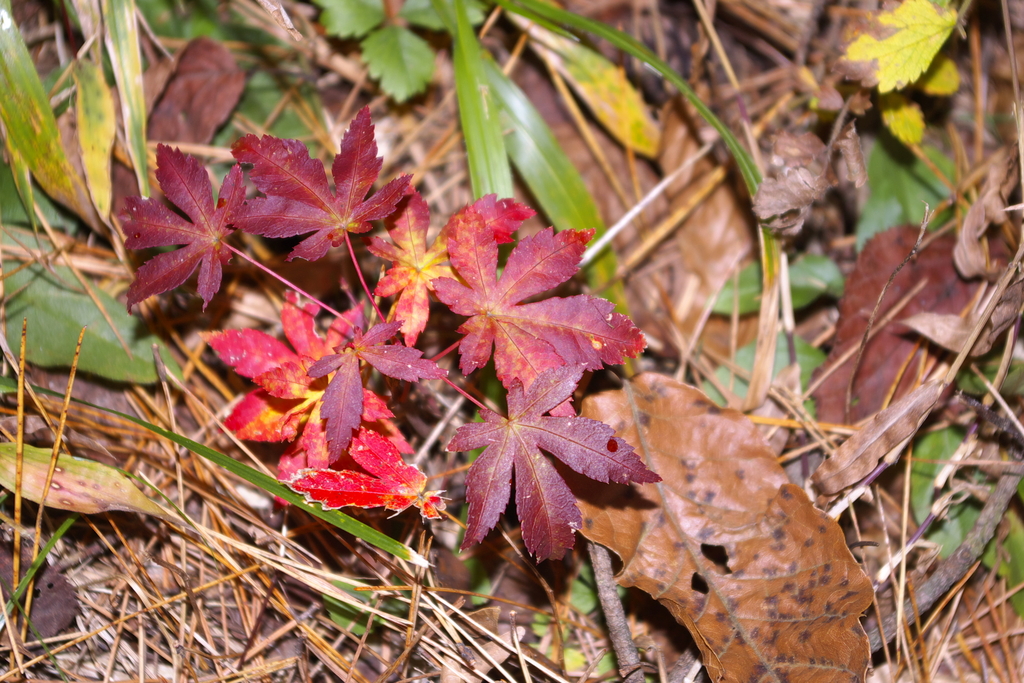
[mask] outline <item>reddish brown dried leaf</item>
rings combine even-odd
[[[814,508],[801,489],[790,484],[755,426],[738,411],[719,409],[700,391],[662,376],[644,373],[621,389],[586,398],[582,414],[611,424],[625,441],[635,444],[646,464],[660,473],[665,481],[658,486],[594,488],[575,478],[569,481],[579,498],[585,536],[614,550],[624,562],[617,580],[622,586],[636,586],[656,597],[694,636],[713,681],[861,681],[868,665],[869,647],[858,618],[871,602],[872,586],[847,548],[842,531],[826,514]]]
[[[199,143],[204,144],[210,142],[217,130],[229,117],[237,104],[245,87],[246,73],[238,67],[231,53],[220,43],[210,38],[202,37],[190,41],[177,57],[176,68],[150,115],[147,135],[152,140]]]
[[[955,237],[943,236],[933,241],[901,270],[890,287],[876,317],[876,323],[916,286],[925,283],[923,287],[898,314],[894,322],[880,329],[866,347],[854,383],[850,421],[856,423],[876,413],[889,395],[893,384],[899,382],[892,401],[903,397],[917,385],[916,373],[903,370],[916,367],[921,351],[914,335],[897,322],[923,311],[959,315],[971,300],[975,287],[963,281],[953,268],[952,255]],[[892,273],[914,247],[919,230],[913,226],[903,226],[880,233],[867,243],[846,283],[845,294],[839,303],[839,316],[834,347],[822,368],[830,368],[840,356],[859,345],[880,292]],[[854,362],[852,358],[832,373],[826,382],[814,393],[821,421],[843,423],[845,419],[846,391]]]

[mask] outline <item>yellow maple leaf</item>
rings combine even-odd
[[[925,128],[925,122],[922,110],[916,103],[899,93],[886,93],[879,96],[879,106],[883,123],[897,139],[906,144],[917,144],[921,142]]]
[[[906,0],[894,9],[879,12],[875,17],[880,37],[863,33],[847,48],[846,59],[853,62],[877,62],[876,70],[879,92],[884,93],[903,87],[914,81],[927,70],[936,54],[950,34],[956,23],[957,14],[954,10],[940,7],[928,0]]]

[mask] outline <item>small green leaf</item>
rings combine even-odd
[[[26,354],[28,361],[42,367],[69,367],[72,362],[77,340],[82,327],[87,327],[79,363],[79,370],[112,380],[145,384],[156,382],[158,378],[152,353],[152,344],[157,343],[161,350],[161,356],[172,372],[181,373],[162,341],[148,332],[143,321],[124,312],[124,305],[100,289],[93,287],[94,293],[114,322],[133,355],[129,357],[90,296],[85,292],[69,268],[57,265],[51,271],[39,264],[33,264],[5,278],[6,310],[10,343],[15,354],[19,354],[21,321],[28,318],[28,343]],[[19,238],[25,245],[34,245],[32,234],[19,231]],[[11,272],[20,264],[13,261],[3,261],[3,272]],[[8,233],[3,236],[6,245],[17,244]]]
[[[400,103],[423,91],[430,82],[434,68],[434,52],[424,40],[406,28],[395,26],[387,26],[375,31],[365,38],[362,44],[362,57],[368,67],[370,75],[379,81],[383,90]]]
[[[380,24],[386,18],[382,0],[315,0],[323,10],[320,17],[320,23],[330,34],[345,38],[352,37],[361,37]]]
[[[801,386],[806,387],[814,370],[826,360],[826,353],[812,346],[799,337],[794,337],[796,360],[800,368]],[[781,332],[777,339],[774,362],[775,376],[790,364],[790,354],[786,336]],[[737,350],[734,361],[736,365],[748,371],[752,370],[756,349],[756,341]],[[705,381],[701,387],[707,395],[722,406],[726,404],[725,397],[709,382]],[[739,398],[746,398],[748,382],[737,376],[733,378],[732,392]],[[728,386],[730,375],[728,368],[723,366],[716,369],[715,376],[721,384]]]
[[[808,254],[798,258],[789,266],[790,286],[793,308],[798,310],[812,303],[819,297],[825,294],[837,298],[843,295],[844,283],[843,276],[837,265],[830,258],[820,255]],[[741,269],[738,279],[739,314],[744,315],[759,310],[762,288],[761,268],[760,263],[754,262]],[[734,291],[733,282],[730,278],[721,292],[713,308],[714,314],[731,315],[733,309]]]
[[[904,223],[919,224],[923,219],[926,201],[932,209],[949,196],[949,190],[929,168],[898,141],[886,132],[881,132],[870,154],[868,164],[868,185],[870,189],[870,196],[863,209],[856,227],[858,251],[875,234]],[[953,176],[954,163],[939,151],[927,145],[923,147],[926,154],[948,179]],[[941,225],[949,214],[944,213],[933,218],[931,224],[933,228]]]
[[[1024,523],[1021,519],[1020,514],[1013,506],[1006,511],[1005,522],[1008,528],[1006,537],[998,547],[999,552],[1004,557],[998,568],[998,574],[1006,579],[1008,588],[1013,589],[1024,583]],[[1024,592],[1018,591],[1010,597],[1011,604],[1018,616],[1024,617]],[[986,565],[991,568],[995,564],[997,547],[995,539],[989,545],[983,558]],[[1020,495],[1024,497],[1024,485],[1019,489]]]
[[[174,518],[146,496],[123,474],[115,468],[91,460],[64,455],[59,455],[45,502],[45,506],[87,514],[93,514],[114,510],[136,512],[168,519]],[[51,458],[51,450],[25,444],[23,454],[21,493],[26,499],[38,503],[43,500],[43,493]],[[0,443],[0,485],[13,492],[16,482],[16,443]]]
[[[911,475],[911,509],[917,524],[923,522],[930,510],[933,503],[934,480],[947,461],[963,441],[965,435],[964,430],[958,427],[948,427],[921,435],[916,439],[913,452],[914,458]]]

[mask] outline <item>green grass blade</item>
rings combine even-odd
[[[136,18],[136,5],[134,0],[102,0],[102,9],[106,27],[105,41],[118,89],[129,155],[135,170],[141,196],[149,196],[146,123],[146,111],[142,81],[142,62],[139,41],[139,30]]]
[[[206,446],[142,420],[117,411],[72,398],[73,402],[95,408],[129,421],[167,439],[220,466],[270,494],[280,498],[392,555],[421,566],[426,566],[425,559],[407,546],[337,510],[324,510],[319,506],[306,503],[304,497],[294,492],[276,479],[230,457]],[[12,393],[18,390],[14,379],[0,377],[0,393]],[[47,395],[61,397],[60,393],[33,386],[35,391]]]
[[[101,68],[92,62],[79,61],[75,67],[74,76],[77,87],[76,100],[76,109],[79,137],[79,143],[86,180],[95,208],[104,220],[108,219],[111,208],[112,187],[111,172],[111,155],[116,133],[116,121],[113,98]]]
[[[595,228],[597,239],[607,230],[595,202],[579,172],[569,159],[545,121],[527,97],[500,69],[492,60],[486,59],[485,64],[488,85],[502,109],[505,126],[510,132],[505,142],[508,153],[523,179],[557,230]],[[614,251],[608,249],[587,268],[588,283],[598,289],[614,278],[617,267]],[[620,312],[626,313],[624,296],[614,288],[604,294],[618,306]]]
[[[28,169],[45,192],[89,220],[92,208],[86,188],[65,154],[55,118],[46,93],[18,28],[13,22],[10,0],[0,0],[0,105],[0,114],[6,134],[6,144],[11,156],[20,194],[29,216],[35,218],[30,187],[21,171]]]
[[[683,77],[641,43],[627,34],[599,21],[575,14],[538,0],[494,0],[498,5],[511,12],[527,16],[531,13],[542,17],[554,23],[590,33],[603,38],[616,47],[648,64],[679,90],[695,108],[704,120],[716,129],[734,157],[750,193],[754,195],[761,180],[761,175],[752,157],[732,133],[699,98]]]
[[[483,50],[473,30],[464,0],[435,0],[435,6],[455,38],[453,61],[460,116],[467,154],[471,183],[475,199],[494,192],[499,198],[512,197],[513,192],[511,171],[503,139],[503,132],[497,102],[487,86],[488,81],[485,71]]]

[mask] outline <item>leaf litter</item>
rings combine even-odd
[[[952,32],[951,8],[911,0],[869,14],[867,31],[829,8],[816,20],[798,7],[765,2],[754,14],[730,5],[718,8],[728,19],[714,23],[730,46],[729,53],[743,90],[734,92],[718,83],[701,94],[737,131],[749,122],[763,154],[770,156],[769,140],[782,137],[817,139],[819,159],[779,156],[784,162],[765,186],[784,180],[784,172],[803,179],[803,185],[780,186],[778,193],[765,193],[776,203],[769,217],[796,214],[804,224],[787,228],[797,234],[787,250],[794,253],[827,254],[846,273],[853,271],[838,311],[826,297],[803,305],[795,312],[795,325],[780,325],[780,340],[788,333],[798,340],[797,345],[781,343],[775,369],[787,365],[786,348],[823,347],[832,352],[820,371],[822,377],[835,364],[839,368],[815,392],[813,402],[801,405],[806,382],[790,367],[786,381],[773,386],[769,401],[750,418],[782,449],[782,459],[798,464],[803,453],[830,455],[824,468],[813,477],[814,495],[828,490],[838,494],[863,480],[885,458],[902,457],[901,445],[919,429],[940,429],[948,420],[965,424],[971,413],[960,411],[942,395],[935,397],[935,384],[919,385],[984,324],[975,352],[994,382],[1015,367],[998,370],[1007,330],[1015,328],[1019,303],[1019,284],[1011,284],[990,320],[980,320],[988,292],[980,279],[966,282],[956,275],[991,280],[999,275],[1006,259],[1003,241],[1013,247],[1018,215],[1004,213],[1005,204],[1014,200],[1014,171],[990,165],[993,180],[985,181],[989,158],[1012,158],[995,155],[990,131],[977,141],[971,133],[965,95],[971,83],[969,50],[954,50],[947,56],[941,45]],[[606,630],[591,602],[577,599],[589,589],[578,564],[586,560],[565,548],[571,544],[564,531],[572,522],[559,525],[560,534],[537,535],[538,518],[516,519],[510,506],[502,529],[515,547],[524,546],[542,555],[563,552],[566,560],[543,567],[539,576],[550,592],[516,594],[516,610],[520,624],[531,622],[529,628],[513,629],[507,606],[486,618],[467,614],[457,603],[453,606],[442,604],[429,590],[434,579],[433,568],[426,572],[370,551],[352,537],[308,524],[309,518],[275,506],[273,499],[185,452],[123,426],[115,433],[94,415],[73,410],[76,426],[117,457],[123,457],[129,469],[143,473],[197,523],[181,534],[162,523],[142,521],[115,511],[106,517],[90,516],[100,534],[72,527],[74,537],[63,549],[97,548],[82,567],[70,570],[83,601],[83,626],[115,633],[123,647],[115,651],[94,636],[100,657],[75,660],[84,678],[143,678],[156,674],[169,679],[187,672],[197,678],[239,675],[272,679],[289,677],[296,670],[308,675],[308,679],[365,681],[421,677],[524,679],[527,669],[533,679],[574,680],[586,672],[591,679],[615,674],[600,656]],[[354,44],[327,43],[321,35],[309,38],[317,52],[309,52],[302,68],[318,72],[316,78],[290,81],[293,87],[274,89],[262,109],[253,109],[254,89],[246,88],[242,103],[210,148],[185,146],[193,129],[208,139],[220,122],[185,127],[167,138],[157,138],[190,153],[208,155],[202,169],[222,173],[230,141],[249,134],[250,150],[286,159],[277,170],[255,163],[253,170],[263,191],[279,169],[301,168],[306,187],[316,187],[315,197],[294,184],[275,196],[301,204],[308,222],[283,228],[293,240],[280,255],[285,256],[300,240],[313,240],[291,256],[315,255],[323,245],[345,243],[350,236],[322,226],[350,219],[344,231],[354,236],[365,227],[362,216],[374,214],[372,189],[388,188],[380,212],[400,207],[396,216],[363,241],[363,237],[351,240],[364,265],[372,261],[362,249],[388,251],[391,268],[375,290],[385,308],[388,296],[406,301],[421,317],[438,307],[434,287],[437,275],[472,290],[477,299],[488,298],[486,306],[476,301],[477,312],[451,320],[451,330],[464,323],[482,329],[475,347],[478,361],[471,368],[480,378],[474,388],[486,392],[485,368],[492,346],[515,321],[507,310],[537,305],[536,297],[493,299],[479,296],[482,291],[515,290],[516,268],[530,269],[531,262],[523,252],[514,260],[488,240],[467,240],[461,255],[448,262],[449,228],[430,224],[430,214],[449,216],[462,205],[485,217],[524,206],[510,199],[473,200],[459,175],[465,172],[461,152],[452,146],[454,110],[445,108],[440,97],[451,84],[440,75],[431,87],[437,90],[401,109],[374,102],[374,118],[379,123],[373,150],[364,123],[356,124],[352,144],[364,152],[353,169],[327,175],[319,159],[331,160],[345,122],[367,101],[357,83],[351,100],[344,95],[349,81],[362,68]],[[224,437],[215,436],[212,418],[200,408],[209,405],[238,425],[254,424],[248,438],[259,431],[270,437],[323,425],[323,418],[308,413],[330,382],[296,369],[336,356],[324,363],[340,363],[339,356],[356,354],[357,328],[368,333],[381,322],[389,334],[400,320],[402,337],[410,349],[414,343],[424,352],[412,362],[439,354],[452,338],[430,326],[406,324],[414,313],[397,313],[386,321],[347,316],[332,321],[301,299],[287,298],[239,261],[191,259],[192,267],[212,272],[218,263],[232,296],[221,299],[206,298],[211,287],[201,286],[207,313],[191,308],[186,295],[138,306],[155,325],[162,326],[199,401],[171,394],[172,407],[160,393],[135,388],[128,395],[146,419],[167,423],[258,464],[278,462],[282,475],[308,466],[306,453],[281,447],[274,439],[248,443],[252,451],[237,450]],[[671,192],[671,201],[652,204],[633,232],[619,241],[618,259],[630,266],[619,271],[631,303],[642,302],[637,329],[649,334],[653,346],[640,361],[639,368],[654,368],[664,376],[675,372],[697,383],[709,376],[727,393],[750,379],[734,358],[754,338],[746,312],[711,311],[708,303],[722,300],[721,294],[746,260],[757,256],[748,203],[742,192],[735,192],[721,159],[712,152],[685,174]],[[789,559],[786,550],[772,550],[774,532],[798,524],[810,529],[823,517],[806,500],[803,493],[788,487],[763,443],[754,448],[753,427],[731,412],[709,406],[691,418],[717,424],[719,419],[731,420],[725,444],[710,451],[716,455],[741,447],[734,442],[747,443],[765,464],[748,490],[738,486],[728,473],[713,471],[709,464],[691,484],[685,476],[666,476],[674,466],[650,467],[666,480],[658,484],[634,485],[641,492],[657,488],[672,494],[683,509],[692,504],[702,510],[702,515],[672,512],[696,526],[680,569],[663,558],[676,558],[678,548],[656,556],[661,564],[680,571],[679,592],[686,601],[704,600],[705,612],[686,613],[713,679],[731,680],[738,672],[766,676],[792,663],[778,658],[813,656],[801,650],[800,638],[782,630],[772,645],[780,651],[770,660],[749,656],[752,628],[738,636],[712,622],[710,606],[720,593],[747,605],[751,597],[730,593],[735,584],[757,585],[765,582],[776,597],[775,618],[767,608],[756,614],[766,623],[781,621],[787,611],[819,606],[820,585],[802,596],[769,579],[743,584],[752,569],[759,569],[743,540],[725,532],[732,517],[707,513],[720,504],[722,491],[744,491],[730,511],[753,519],[764,539],[765,562]],[[573,397],[577,402],[587,391],[560,393],[560,402],[547,414],[502,417],[484,412],[485,422],[466,422],[472,414],[456,408],[440,382],[411,386],[364,368],[378,393],[352,392],[339,406],[345,426],[361,444],[363,438],[375,440],[366,467],[350,452],[325,465],[316,475],[338,481],[351,497],[352,482],[365,487],[372,504],[391,509],[422,504],[433,513],[462,511],[474,522],[473,501],[465,508],[465,477],[457,469],[475,455],[444,453],[441,447],[453,433],[481,437],[471,443],[494,449],[497,435],[513,429],[500,420],[518,421],[514,429],[545,431],[550,421],[585,418],[568,416]],[[858,68],[867,75],[862,84],[879,81],[889,97],[900,97],[920,116],[923,155],[913,156],[913,164],[889,163],[881,175],[892,178],[891,187],[908,188],[898,200],[902,203],[894,214],[893,193],[880,186],[877,164],[868,168],[868,205],[854,191],[864,180],[864,164],[849,124],[835,143],[843,162],[835,167],[841,183],[821,172],[820,147],[828,128],[812,123],[826,108],[785,100],[794,88],[788,70],[774,70],[769,60],[748,45],[750,36],[766,35],[773,48],[806,64],[820,96],[838,98],[831,112],[842,108],[842,96],[850,96],[850,110],[861,115],[873,92],[827,73],[840,54],[835,37],[842,26],[855,26],[846,56],[861,58]],[[996,600],[996,607],[972,580],[962,590],[963,600],[952,604],[981,606],[974,616],[946,609],[963,641],[946,649],[912,630],[910,647],[919,647],[929,660],[921,665],[921,680],[940,680],[956,666],[1013,678],[1014,614],[1005,606],[1003,588],[1013,588],[1013,561],[997,564],[1007,581],[979,571],[978,578],[992,577],[984,587]],[[953,249],[948,235],[931,242],[906,268],[908,283],[899,276],[879,312],[879,318],[893,317],[871,339],[854,382],[854,400],[848,421],[845,408],[849,368],[853,361],[840,362],[862,335],[879,289],[909,249],[916,228],[897,229],[903,235],[870,243],[859,259],[847,240],[850,226],[869,214],[866,221],[879,231],[909,220],[923,197],[933,206],[950,195],[964,219]],[[556,351],[524,378],[512,378],[507,369],[515,366],[506,350],[497,349],[506,379],[519,401],[542,389],[550,376],[583,374],[605,364],[607,359],[594,360],[586,346],[593,327],[567,334],[565,339],[552,334],[552,327],[534,329],[516,340],[540,348],[547,344]],[[868,493],[874,502],[855,505],[856,526],[842,517],[855,554],[873,572],[887,564],[884,551],[852,540],[891,543],[894,552],[901,543],[899,474],[881,479]],[[451,555],[461,533],[452,517],[421,526],[417,513],[390,518],[390,514],[364,509],[350,497],[340,501],[360,519],[421,550],[430,541]],[[502,596],[504,571],[488,574],[473,563],[497,561],[503,568],[521,562],[510,553],[499,533],[488,534],[478,518],[472,531],[488,544],[453,557],[476,578],[461,580],[444,588]],[[624,154],[614,157],[626,200],[666,170],[686,164],[697,149],[711,140],[703,124],[694,125],[684,146],[664,145],[663,160],[679,157],[660,170]],[[617,495],[628,487],[592,484],[583,489],[580,522],[608,517],[607,526],[615,531],[632,529],[633,506],[641,517],[653,511],[623,492],[620,507],[602,508],[591,516],[586,506],[588,495]],[[284,84],[295,76],[277,58],[298,52],[249,52],[236,34],[222,35],[249,75],[266,82],[269,71]],[[701,87],[717,78],[703,58],[710,46],[703,34],[688,35],[690,28],[677,17],[665,13],[660,20],[678,26],[686,47],[684,63],[692,63],[694,83]],[[648,647],[653,638],[669,665],[687,646],[677,635],[658,633],[647,613],[630,614],[636,640]],[[834,671],[837,679],[864,679],[862,641],[835,626],[850,649],[816,648],[846,659]],[[200,90],[217,91],[218,98],[200,98],[199,105],[216,99],[218,111],[230,111],[227,94],[239,82],[238,72],[226,59]],[[992,102],[1005,102],[1007,59],[985,25],[980,29],[986,59],[995,59]],[[949,488],[958,495],[985,498],[987,481],[983,467],[962,466]],[[563,455],[537,441],[517,444],[530,458],[540,458],[558,476],[576,485],[575,475],[561,464]],[[574,245],[575,238],[537,230],[543,219],[524,225],[534,255],[550,256],[547,244]],[[563,280],[557,267],[544,275],[552,282],[536,294],[558,287],[553,293],[576,304],[594,302],[582,298],[593,294]],[[466,267],[466,255],[497,251],[497,260],[485,273],[486,288],[474,287],[462,271],[482,272]],[[304,158],[298,147],[273,150],[261,135],[283,124],[295,130],[282,137],[301,138],[312,152]],[[954,114],[943,133],[949,133],[957,142],[948,147],[936,135],[942,107],[930,108],[921,92],[935,98],[957,97],[949,102]],[[619,75],[629,76],[648,103],[659,101],[658,86],[625,61]],[[839,564],[856,574],[839,527],[827,526],[830,558],[841,557]],[[928,574],[928,554],[918,549],[909,551],[908,591]],[[265,198],[248,199],[251,215],[261,226],[250,233],[273,229]],[[304,276],[332,283],[350,274],[303,262]],[[670,122],[679,106],[650,117],[665,140],[677,139]],[[285,35],[271,18],[246,16],[247,28],[280,37]],[[321,599],[350,607],[349,618],[321,619]],[[684,449],[682,439],[665,446],[666,452],[677,453],[675,468],[707,448]],[[97,264],[91,258],[118,265],[112,253],[101,250],[75,253],[76,263]],[[852,626],[865,605],[861,590],[838,622]],[[127,276],[119,270],[90,272],[122,292]],[[408,193],[391,168],[412,171],[421,196]],[[529,216],[515,216],[492,236],[496,245],[506,242],[501,232],[513,233]],[[620,16],[619,25],[636,25],[639,37],[652,40],[646,11],[632,24]],[[509,480],[528,457],[501,455]],[[877,130],[864,118],[855,123],[869,149]],[[218,365],[218,355],[244,377],[252,378],[259,387],[254,389]],[[324,453],[327,439],[324,429],[310,429],[317,453]],[[370,355],[395,344],[392,336],[357,352]],[[204,341],[195,331],[236,328],[221,340],[208,334]],[[1005,546],[991,550],[1012,555],[1017,541],[1012,527]],[[502,21],[489,29],[505,39],[517,35]],[[630,330],[621,357],[639,349],[637,339]],[[601,370],[590,379],[596,388],[615,381]],[[649,675],[657,659],[650,649],[640,658]],[[37,57],[43,65],[52,39],[43,38]],[[386,158],[383,178],[372,171],[378,155]],[[248,248],[258,251],[268,243],[241,236]],[[371,579],[377,591],[355,590],[360,579]],[[489,500],[486,513],[497,520],[502,506]],[[882,613],[895,604],[887,593],[880,594]],[[830,625],[812,631],[809,641],[832,632]],[[604,18],[616,23],[616,6],[602,9]],[[555,329],[566,322],[568,308],[554,316]],[[717,528],[709,543],[698,536],[707,527]],[[439,364],[451,373],[458,373],[451,358]],[[927,530],[916,532],[912,522],[906,532],[933,539]],[[718,493],[709,504],[701,501],[706,489]],[[906,60],[907,46],[927,43]],[[631,381],[620,391],[630,391],[649,377]],[[616,444],[615,456],[626,457],[628,446]],[[967,88],[948,76],[959,69]],[[350,202],[342,196],[346,183],[353,183]],[[341,302],[331,301],[341,311],[349,306],[343,292]],[[719,602],[730,624],[729,600]],[[302,14],[301,31],[316,12]],[[999,110],[984,112],[1003,125]],[[166,26],[166,17],[152,17],[155,26]],[[167,599],[167,603],[144,614],[140,611]],[[868,675],[885,677],[885,664]],[[442,488],[446,499],[435,501],[432,494]],[[549,486],[540,493],[558,495],[557,486]],[[968,13],[965,28],[972,32],[973,13]],[[57,652],[57,661],[67,661],[68,651]],[[829,325],[837,320],[835,337],[829,337]],[[804,45],[800,27],[810,25]],[[131,586],[110,577],[128,576]],[[998,446],[984,457],[1000,457]],[[53,667],[43,660],[28,667]],[[918,667],[916,652],[906,659]],[[697,498],[686,498],[688,484]],[[228,400],[241,396],[241,403],[229,405]],[[547,610],[532,621],[534,610]],[[816,669],[817,680],[829,676]],[[289,344],[277,341],[282,331]],[[2,201],[6,218],[10,202]],[[178,50],[185,42],[167,44]],[[203,354],[204,343],[215,349]],[[390,350],[382,353],[386,367]],[[624,469],[639,472],[634,463]],[[439,64],[448,58],[439,51]],[[782,491],[794,497],[785,502]],[[199,620],[193,629],[187,619]],[[1006,647],[992,646],[1001,639]],[[906,40],[919,32],[924,37]]]

